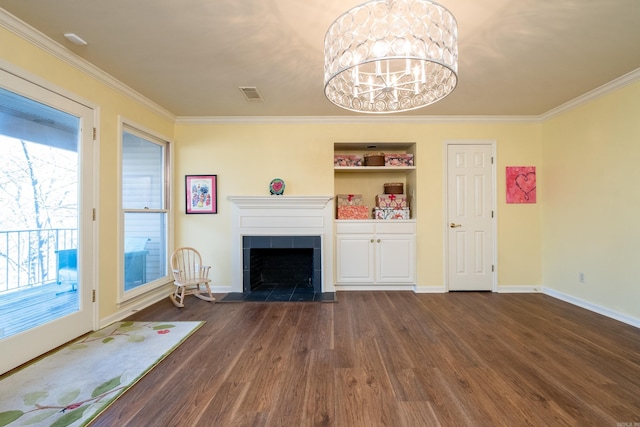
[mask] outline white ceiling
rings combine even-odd
[[[0,0],[0,7],[103,70],[177,116],[355,116],[359,114],[340,109],[325,99],[323,92],[323,41],[326,30],[335,18],[363,0]],[[540,115],[640,67],[640,0],[440,0],[457,17],[459,33],[459,84],[455,91],[441,102],[402,115],[436,116],[501,115]],[[238,86],[256,86],[264,98],[264,103],[248,103]],[[88,42],[88,46],[75,46],[65,39],[63,33],[73,32]]]

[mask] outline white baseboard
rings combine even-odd
[[[211,286],[211,289],[212,293],[230,293],[234,292],[231,285],[223,286],[218,285],[216,286]]]
[[[499,286],[496,292],[501,293],[537,293],[541,292],[541,287],[531,286]],[[445,286],[425,286],[423,287],[415,287],[414,290],[415,293],[447,293],[448,291]]]
[[[447,291],[445,287],[443,286],[420,286],[419,288],[417,285],[414,289],[415,294],[416,293],[446,293]]]
[[[497,292],[502,293],[541,293],[613,319],[635,327],[640,329],[640,319],[620,313],[615,311],[563,293],[549,288],[533,286],[499,286]],[[99,321],[99,328],[102,328],[114,322],[122,320],[132,314],[168,297],[169,292],[164,288],[161,288],[156,291],[145,295],[143,298],[137,299],[123,307],[115,313]],[[446,293],[447,291],[444,286],[428,286],[423,287],[405,286],[342,286],[336,285],[336,291],[367,291],[382,290],[386,291],[401,290],[411,290],[417,293]],[[226,293],[230,292],[230,286],[226,287],[212,287],[213,293]]]
[[[547,295],[561,300],[588,310],[602,315],[638,328],[640,328],[640,319],[635,318],[598,305],[560,292],[549,288],[543,288],[542,292]]]
[[[337,285],[336,283],[335,288],[336,291],[414,291],[414,285],[364,285]]]
[[[501,293],[537,293],[541,292],[542,287],[536,286],[498,286],[496,292]]]
[[[99,324],[99,328],[102,328],[127,317],[134,313],[154,304],[169,296],[170,292],[168,287],[164,286],[160,288],[145,294],[138,299],[136,299],[121,305],[120,309],[115,313],[107,317],[100,319]]]

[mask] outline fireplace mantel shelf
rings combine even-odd
[[[243,261],[244,254],[243,241],[246,236],[320,236],[320,252],[317,257],[321,263],[317,270],[320,275],[321,286],[316,287],[323,292],[334,292],[333,273],[333,196],[311,195],[290,195],[286,196],[282,195],[264,196],[230,196],[226,198],[232,203],[232,226],[233,244],[232,248],[233,260],[231,292],[242,292],[244,288]]]
[[[282,209],[324,209],[327,204],[333,199],[333,196],[274,196],[229,196],[228,199],[238,207],[244,209],[267,209],[271,208]]]

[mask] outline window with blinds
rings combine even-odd
[[[168,270],[167,254],[168,250],[168,225],[170,216],[169,203],[169,142],[148,134],[129,125],[125,125],[122,136],[121,167],[122,172],[121,183],[123,223],[121,289],[123,299],[143,293],[167,282]]]

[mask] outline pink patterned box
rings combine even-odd
[[[407,198],[405,194],[378,194],[375,198],[376,203],[376,207],[383,208],[403,209],[408,207]]]
[[[354,167],[363,166],[363,155],[358,155],[334,154],[334,166],[347,167]]]
[[[374,219],[387,220],[399,220],[410,219],[410,209],[408,208],[399,209],[381,208],[374,208]]]
[[[350,205],[358,206],[362,205],[363,201],[363,194],[336,194],[337,202],[337,206],[352,206]]]
[[[414,166],[414,154],[385,154],[385,166]]]
[[[338,206],[337,211],[337,219],[369,219],[369,208],[366,206],[360,206],[351,205],[347,206]]]

